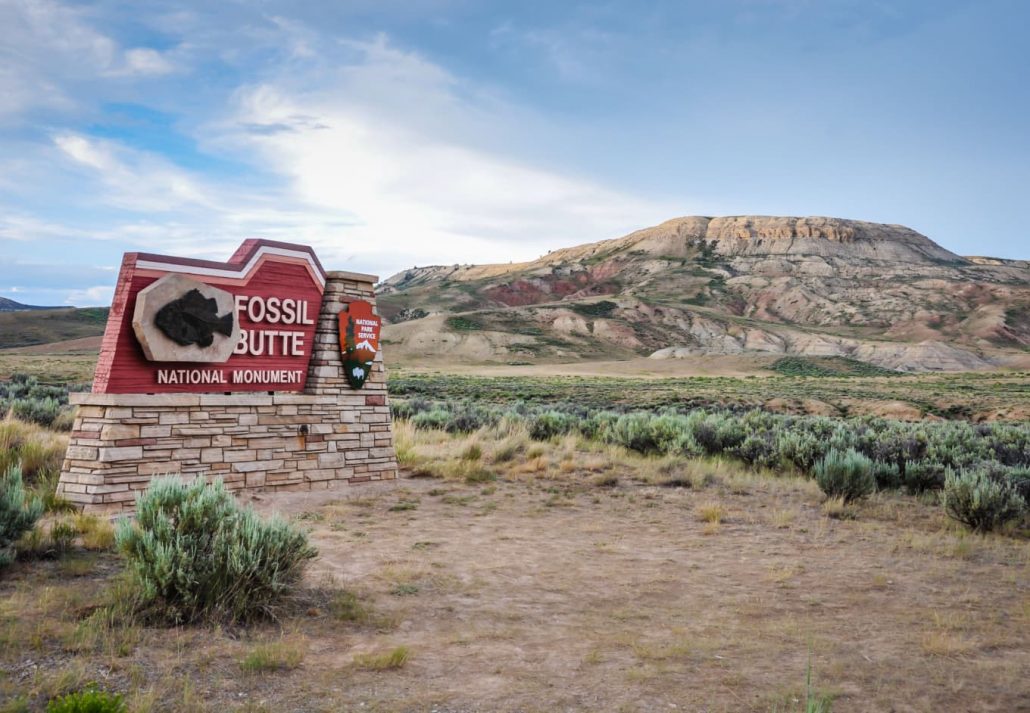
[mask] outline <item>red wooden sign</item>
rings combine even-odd
[[[341,351],[343,358],[345,376],[353,388],[360,389],[371,372],[374,360],[379,348],[379,340],[381,328],[381,318],[374,314],[372,305],[366,301],[355,300],[349,303],[344,311],[339,314],[339,330]]]
[[[263,391],[303,391],[325,284],[325,273],[311,247],[265,240],[246,240],[226,263],[131,252],[124,256],[94,378],[93,393],[157,393]]]

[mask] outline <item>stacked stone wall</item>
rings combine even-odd
[[[78,411],[58,488],[59,494],[87,511],[118,511],[132,509],[137,491],[145,489],[154,476],[163,474],[198,475],[221,479],[233,490],[303,490],[329,488],[341,483],[356,483],[395,478],[397,470],[384,368],[380,352],[363,390],[351,390],[344,377],[339,343],[338,314],[351,299],[374,301],[372,277],[331,271],[328,276],[304,393],[170,394],[73,394]]]

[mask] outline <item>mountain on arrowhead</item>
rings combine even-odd
[[[398,273],[380,285],[379,309],[390,323],[385,330],[394,359],[432,354],[458,361],[493,363],[628,359],[633,357],[682,358],[698,354],[742,354],[842,356],[901,371],[984,369],[1024,361],[1030,352],[1030,262],[955,255],[916,231],[903,226],[824,217],[682,217],[618,238],[557,250],[528,263],[420,267]]]

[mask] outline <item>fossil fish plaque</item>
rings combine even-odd
[[[240,338],[240,328],[235,317],[235,299],[231,293],[181,275],[168,274],[140,291],[137,296],[132,325],[137,338],[148,360],[166,362],[197,362],[220,363],[229,360]]]
[[[381,318],[374,314],[372,305],[366,301],[352,301],[339,315],[340,344],[345,375],[352,388],[361,389],[372,370],[375,357],[379,350],[379,341],[381,329]]]

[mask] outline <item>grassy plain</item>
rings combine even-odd
[[[928,417],[1023,420],[1030,417],[1030,375],[1023,372],[976,372],[887,376],[806,377],[802,376],[649,378],[584,376],[488,376],[396,369],[390,372],[390,395],[452,401],[461,399],[498,404],[519,401],[537,404],[570,404],[591,408],[649,409],[670,406],[685,408],[720,406],[735,408],[759,408],[779,412],[848,416],[871,414],[904,419],[916,419]]]
[[[0,350],[0,381],[8,380],[15,374],[25,374],[36,377],[42,383],[53,385],[80,384],[92,382],[97,357],[96,353],[21,353],[23,350]]]
[[[670,376],[669,363],[644,359],[631,362],[600,362],[584,365],[534,365],[530,367],[461,366],[434,368],[389,367],[391,395],[451,400],[467,399],[492,403],[566,403],[592,408],[621,408],[700,407],[761,408],[777,412],[845,416],[870,414],[909,420],[934,417],[979,420],[1024,420],[1030,418],[1030,372],[1003,371],[905,375],[885,375],[880,371],[848,360],[793,358],[736,361],[728,374],[719,373],[718,359],[698,357],[702,375]],[[35,376],[44,384],[90,383],[97,353],[77,349],[75,342],[50,348],[0,350],[0,381],[20,372]]]
[[[811,481],[746,470],[727,461],[647,457],[573,437],[535,443],[518,429],[458,436],[398,424],[398,451],[408,477],[398,482],[327,492],[253,496],[257,509],[282,511],[309,530],[321,553],[308,572],[303,590],[276,622],[239,629],[113,625],[94,615],[118,583],[118,556],[77,547],[59,559],[20,561],[0,577],[0,698],[8,710],[41,710],[46,698],[92,683],[125,693],[132,711],[554,711],[803,711],[806,670],[813,670],[814,698],[832,701],[833,711],[1016,711],[1030,703],[1030,542],[1009,536],[972,536],[945,519],[939,507],[908,496],[884,494],[845,509],[827,506]]]

